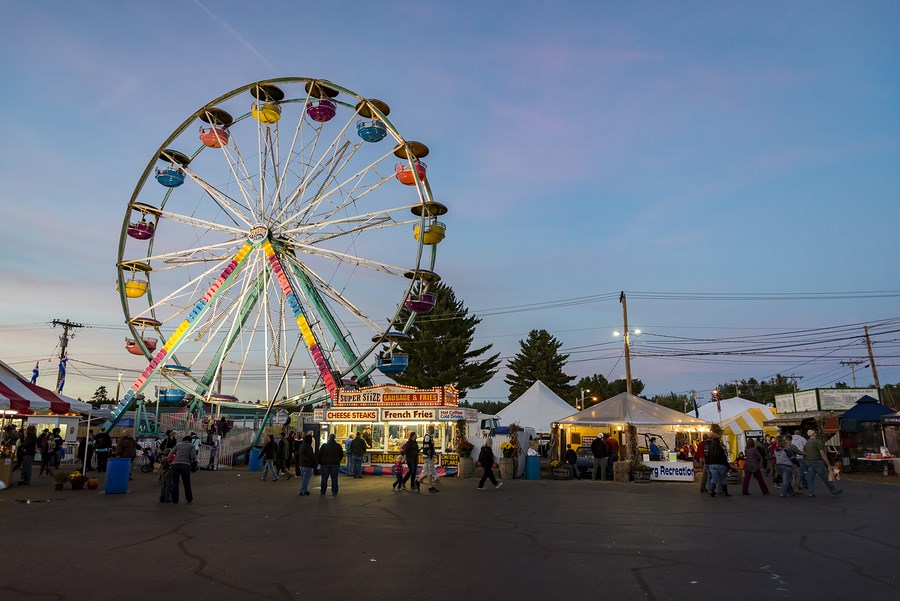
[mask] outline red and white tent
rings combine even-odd
[[[26,413],[41,411],[48,411],[57,414],[88,412],[91,406],[87,403],[54,392],[8,374],[0,373],[0,410],[13,410]]]

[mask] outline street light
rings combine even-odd
[[[575,407],[579,410],[585,410],[584,402],[585,398],[585,393],[590,393],[590,390],[585,389],[581,389],[580,392],[581,394],[579,402],[580,407]],[[595,401],[597,400],[597,396],[592,396],[591,399]]]

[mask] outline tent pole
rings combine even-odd
[[[88,453],[88,449],[90,442],[88,436],[90,431],[90,427],[92,415],[92,410],[93,406],[91,404],[88,414],[87,422],[85,432],[85,441],[84,450],[82,471],[81,472],[83,476],[86,474],[87,468]]]

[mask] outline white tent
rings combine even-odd
[[[516,423],[523,427],[531,427],[537,432],[551,432],[551,423],[557,422],[575,412],[574,407],[558,396],[538,379],[527,391],[498,413],[501,423],[506,425]]]
[[[561,426],[598,426],[631,424],[637,426],[669,426],[696,427],[700,428],[708,426],[708,422],[627,393],[623,392],[564,419],[559,420]]]

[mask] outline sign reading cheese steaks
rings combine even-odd
[[[352,409],[330,408],[325,410],[324,421],[331,422],[372,422],[379,421],[378,409]]]

